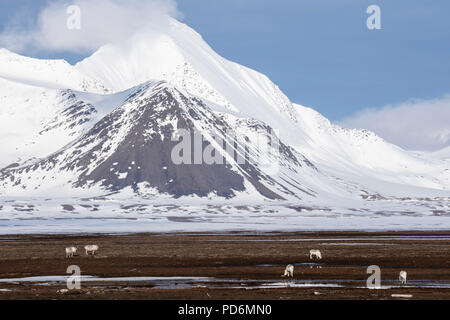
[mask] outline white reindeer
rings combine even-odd
[[[97,254],[96,253],[99,249],[98,245],[87,245],[84,247],[86,251],[86,255],[89,255],[91,253],[93,255]]]
[[[320,260],[322,259],[322,255],[320,250],[316,250],[312,249],[314,250],[310,250],[310,259],[313,260],[315,259],[313,258]]]
[[[66,258],[72,258],[77,251],[77,248],[75,247],[68,247],[65,249],[66,253]]]
[[[294,266],[290,264],[286,267],[286,268],[283,275],[281,276],[284,277],[289,277],[287,278],[292,277],[293,279],[294,273]]]
[[[399,275],[399,280],[403,286],[404,285],[407,283],[407,272],[405,271],[401,271]]]

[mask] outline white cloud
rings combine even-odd
[[[431,100],[413,100],[395,105],[391,105],[378,109],[368,109],[358,113],[355,116],[341,120],[340,125],[349,128],[361,128],[371,130],[386,140],[409,150],[425,150],[432,151],[444,148],[450,146],[450,95],[447,95],[442,98]]]
[[[130,36],[142,31],[165,28],[169,22],[169,17],[180,17],[175,0],[86,0],[59,0],[50,2],[47,6],[41,10],[37,18],[23,13],[14,17],[0,35],[0,46],[18,52],[33,50],[49,52],[58,52],[65,51],[81,53],[89,53],[105,44],[123,41]],[[72,5],[78,6],[81,10],[81,30],[70,30],[67,26],[67,21],[70,16],[66,10]]]

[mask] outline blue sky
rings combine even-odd
[[[294,102],[313,107],[333,121],[338,121],[370,107],[380,107],[413,99],[435,99],[450,93],[450,0],[419,1],[407,0],[254,0],[178,0],[178,8],[184,14],[183,21],[198,31],[217,52],[227,58],[267,74]],[[45,0],[1,0],[0,5],[0,29],[4,27],[7,21],[23,9],[37,13],[39,8],[45,4]],[[368,30],[366,26],[366,8],[372,4],[380,5],[382,13],[382,30]],[[29,52],[33,56],[65,58],[72,64],[82,57],[67,53],[54,54]]]

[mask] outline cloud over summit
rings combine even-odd
[[[65,0],[50,1],[47,6],[40,11],[37,18],[28,13],[22,13],[14,17],[0,35],[0,46],[15,51],[34,50],[48,52],[60,52],[64,51],[80,53],[89,53],[108,43],[113,43],[123,41],[133,35],[146,30],[163,29],[167,26],[171,17],[180,17],[175,0],[75,0],[71,1]],[[67,10],[72,5],[80,7],[81,19],[81,30],[70,30],[67,26],[67,22],[71,15]]]

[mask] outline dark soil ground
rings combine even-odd
[[[79,265],[83,275],[103,277],[205,277],[216,278],[212,284],[197,284],[194,280],[189,288],[163,288],[150,282],[82,282],[82,289],[58,295],[57,291],[66,287],[64,283],[5,283],[0,281],[0,300],[17,299],[119,299],[224,300],[250,300],[359,299],[394,299],[391,294],[404,294],[413,295],[413,299],[450,299],[450,232],[349,233],[330,232],[326,233],[272,234],[253,235],[235,234],[216,235],[185,234],[151,235],[116,235],[62,236],[54,235],[0,236],[0,279],[25,277],[66,275],[68,265]],[[323,255],[320,268],[303,265],[296,265],[294,280],[279,288],[249,288],[248,280],[258,280],[267,283],[283,283],[281,276],[286,265],[309,263],[309,249],[320,249]],[[382,285],[399,285],[398,276],[401,270],[407,270],[409,286],[399,288],[372,290],[365,288],[366,280],[369,276],[366,271],[369,265],[379,265],[382,271]],[[318,281],[323,284],[339,282],[344,287],[289,287],[289,283],[304,283],[309,281]],[[87,244],[97,244],[101,248],[96,256],[86,256],[83,247]],[[78,246],[78,255],[71,259],[65,258],[65,248],[69,246]],[[424,288],[413,283],[420,282],[441,284],[439,288]],[[235,280],[231,289],[229,280]]]

